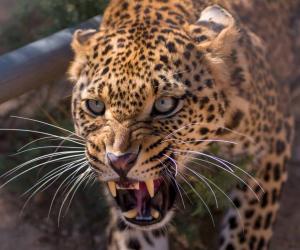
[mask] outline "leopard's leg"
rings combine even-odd
[[[226,214],[223,220],[220,238],[220,243],[219,250],[265,250],[269,249],[269,245],[272,234],[272,227],[276,219],[279,208],[280,195],[282,190],[283,185],[287,179],[286,162],[289,157],[290,147],[282,138],[273,140],[273,147],[267,155],[264,155],[254,168],[257,172],[255,177],[264,191],[261,190],[259,186],[253,180],[248,183],[260,198],[259,201],[250,189],[246,187],[235,189],[232,194],[232,198],[237,208],[231,208]]]
[[[112,209],[112,219],[108,229],[108,245],[107,249],[110,250],[169,250],[168,236],[164,230],[144,231],[139,230],[128,227],[119,217],[118,219],[118,214]]]

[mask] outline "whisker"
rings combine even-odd
[[[205,160],[198,158],[194,157],[190,157],[192,158],[200,161],[206,162],[218,167],[219,168],[220,168],[230,174],[236,178],[249,188],[251,191],[255,196],[258,201],[260,201],[260,199],[256,193],[251,186],[247,184],[245,180],[244,180],[233,172],[232,172],[225,168],[221,166]],[[175,151],[174,153],[176,153]]]
[[[60,225],[60,220],[62,213],[63,208],[65,204],[65,203],[70,195],[71,195],[71,194],[74,189],[76,193],[76,191],[81,184],[82,177],[83,179],[85,175],[83,174],[81,174],[75,181],[73,185],[70,189],[68,193],[66,195],[61,205],[58,216],[58,225]],[[88,165],[87,163],[86,167]]]
[[[81,163],[74,166],[71,166],[75,164],[73,161],[72,163],[68,163],[68,165],[62,168],[60,166],[59,169],[52,170],[50,175],[50,171],[47,175],[47,177],[45,176],[37,183],[34,186],[29,189],[24,193],[21,195],[23,196],[27,195],[32,190],[36,187],[38,187],[28,198],[24,204],[22,209],[21,212],[22,214],[23,212],[29,202],[38,192],[42,192],[46,190],[52,185],[65,173],[77,167],[83,163]],[[81,159],[76,161],[75,162],[81,161],[80,160],[83,161],[83,159]],[[47,183],[52,182],[49,184]]]
[[[54,153],[58,152],[59,150],[60,148],[61,150],[62,146],[66,141],[65,139],[61,141],[54,151]],[[80,149],[84,149],[86,147],[82,146],[79,146],[82,148]],[[70,138],[72,136],[70,135],[66,138]],[[52,157],[50,157],[48,161],[52,159]]]
[[[207,180],[209,182],[223,194],[235,208],[242,223],[244,226],[244,223],[241,215],[237,207],[230,197],[216,184],[211,180],[203,175],[201,175],[202,177],[203,178]],[[186,166],[185,167],[185,168],[192,172],[192,173],[200,178],[199,176],[200,174],[194,171]]]
[[[250,179],[254,181],[260,188],[262,191],[263,193],[264,191],[264,189],[263,188],[257,180],[251,175],[246,171],[234,164],[224,159],[222,159],[216,156],[211,156],[210,154],[200,153],[208,157],[211,157],[209,156],[216,158],[214,159],[218,159],[218,161],[220,161],[232,166],[233,167],[234,167],[240,171],[244,174]]]
[[[44,182],[42,186],[39,187],[41,187],[48,183],[50,178],[54,176],[58,173],[60,174],[59,176],[63,175],[65,172],[70,170],[78,166],[78,164],[80,165],[86,159],[80,158],[80,159],[69,162],[62,165],[54,169],[49,172],[44,176],[36,183],[30,188],[21,195],[24,196],[31,192],[31,191],[41,183]]]
[[[7,177],[13,174],[22,168],[34,162],[36,162],[45,159],[66,154],[78,153],[82,153],[82,155],[84,155],[84,151],[68,151],[64,152],[51,153],[41,156],[37,157],[19,165],[8,171],[2,175],[0,177],[1,178]]]
[[[198,157],[188,156],[186,156],[185,159],[188,159],[190,162],[190,159],[198,160],[196,161],[193,161],[193,163],[198,164],[200,163],[198,162],[197,161],[201,161],[202,162],[207,163],[218,168],[224,169],[224,167],[208,160],[202,159]],[[200,165],[203,166],[211,170],[211,168],[205,165]],[[175,154],[179,154],[182,152],[172,152]],[[229,171],[232,173],[234,173],[234,170],[233,172]],[[226,170],[228,171],[227,168]]]
[[[56,140],[61,140],[59,139],[53,139],[52,136],[47,136],[45,137],[39,138],[29,142],[29,143],[26,144],[21,147],[17,150],[17,152],[22,150],[30,145],[35,143],[36,142],[43,140],[48,140],[48,139],[53,141]]]
[[[209,123],[201,122],[197,122],[193,123],[187,124],[177,129],[170,133],[166,136],[163,139],[163,141],[169,138],[174,135],[180,131],[184,129],[186,129],[192,126],[199,125],[206,125]],[[219,128],[222,129],[226,130],[232,133],[246,138],[252,142],[253,143],[256,141],[251,137],[245,134],[241,133],[237,131],[235,131],[229,128],[220,126]]]
[[[88,161],[85,161],[83,162],[80,164],[78,165],[81,165],[77,168],[78,169],[71,174],[72,178],[69,180],[68,185],[67,183],[63,192],[64,195],[67,191],[67,190],[72,183],[72,181],[76,179],[77,178],[77,174],[84,168],[89,165]]]
[[[236,142],[226,140],[216,139],[198,139],[187,141],[182,140],[178,139],[174,139],[176,138],[172,139],[168,139],[163,141],[164,142],[173,141],[185,144],[197,142],[209,142],[207,143],[214,142],[220,142],[229,144],[238,145],[238,143]]]
[[[250,136],[246,134],[236,131],[233,130],[229,128],[225,127],[220,127],[220,128],[228,131],[239,136],[246,138],[252,142],[253,143],[255,142],[254,138],[253,138]]]
[[[184,200],[181,192],[180,189],[182,190],[189,200],[191,203],[191,201],[183,187],[180,185],[179,184],[177,181],[171,174],[167,173],[167,176],[165,177],[169,177],[171,179],[171,183],[172,183],[172,179],[176,186],[176,190],[177,189],[180,196],[181,201],[184,209],[186,208]]]
[[[9,156],[16,156],[26,152],[28,152],[40,149],[44,149],[55,148],[57,149],[58,146],[39,146],[41,147],[37,147],[26,149],[27,150],[18,151],[18,152],[11,155]],[[84,149],[84,147],[81,147],[77,146],[79,147],[63,146],[59,146],[59,148],[66,149]]]
[[[175,178],[177,176],[178,172],[178,166],[175,160],[171,157],[165,154],[162,154],[172,161],[175,165]]]
[[[195,157],[185,157],[184,160],[186,160],[191,163],[197,164],[197,165],[202,167],[211,171],[211,167],[208,166],[200,163],[199,162],[200,159],[199,159]],[[204,161],[212,165],[213,165],[215,164],[209,161]],[[220,166],[216,164],[218,167]]]
[[[196,125],[201,123],[190,123],[192,124],[188,124],[181,127],[175,130],[171,133],[170,133],[166,136],[163,138],[162,142],[163,142],[167,139],[174,135],[180,131],[191,126]]]
[[[246,171],[234,164],[226,160],[219,158],[219,159],[232,166],[236,168],[240,171],[246,175],[251,179],[259,186],[263,193],[264,192],[265,192],[263,188],[258,181],[259,180],[257,180],[250,174]]]
[[[76,176],[77,173],[86,166],[87,162],[83,162],[74,173],[71,174],[60,184],[52,198],[51,203],[49,207],[48,216],[49,219],[50,217],[50,216],[54,202],[60,190],[64,185],[66,182],[70,181],[70,183],[71,183],[74,176]],[[68,185],[67,185],[66,189],[70,186]]]
[[[70,208],[72,202],[74,198],[76,193],[81,185],[86,181],[87,178],[88,180],[89,175],[91,172],[91,170],[90,169],[86,169],[86,170],[83,174],[82,172],[82,177],[80,182],[77,186],[77,188],[73,191],[73,195],[71,196],[68,204],[66,208],[64,216],[66,216],[67,213]]]
[[[81,136],[74,133],[74,132],[61,127],[48,123],[44,121],[37,120],[35,119],[29,118],[18,116],[10,116],[13,118],[25,120],[31,121],[42,124],[47,125],[47,126],[55,128],[65,132],[71,133],[71,134],[76,136],[82,139],[83,142],[84,140],[85,139]]]
[[[183,175],[179,173],[179,175],[183,180],[184,182],[188,184],[193,191],[201,201],[203,203],[207,210],[211,218],[213,226],[215,227],[215,224],[213,216],[208,206],[201,196],[197,191],[189,182],[189,181],[186,180]]]
[[[31,133],[40,134],[48,136],[55,138],[57,138],[71,142],[76,143],[74,144],[84,145],[86,144],[82,143],[81,143],[76,140],[70,139],[70,138],[57,135],[51,134],[46,132],[34,130],[24,129],[11,129],[5,128],[7,129],[0,129],[0,131],[12,131],[23,132],[27,132]]]
[[[37,165],[23,171],[15,176],[11,178],[3,184],[0,186],[0,190],[1,189],[14,180],[27,173],[43,165],[45,165],[44,161],[43,163],[41,163]],[[83,154],[77,154],[79,155],[74,155],[62,157],[54,160],[49,161],[48,163],[59,162],[57,161],[65,160],[71,158],[77,157],[79,156],[83,156]]]
[[[94,178],[96,178],[95,174],[93,170],[92,169],[89,173],[89,177],[87,181],[86,182],[85,186],[83,187],[84,191],[88,186],[89,185],[93,183],[94,182]]]
[[[184,209],[185,209],[185,205],[184,200],[181,193],[179,187],[178,189],[178,185],[176,180],[170,173],[169,177],[170,175],[172,179],[173,179],[179,193],[181,198]],[[168,172],[169,171],[167,166],[159,159],[157,159],[165,168]],[[175,164],[177,165],[176,162]]]
[[[216,208],[219,208],[219,206],[216,195],[214,191],[210,185],[202,176],[202,175],[199,174],[195,172],[191,169],[189,168],[185,165],[181,164],[183,167],[193,172],[194,172],[195,175],[202,180],[212,193],[215,200],[216,206]]]
[[[204,156],[208,158],[212,159],[218,162],[227,168],[230,172],[234,172],[234,171],[230,166],[225,163],[219,158],[211,155],[196,151],[188,150],[186,150],[174,149],[175,152],[189,153],[199,155]]]

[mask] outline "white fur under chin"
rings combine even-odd
[[[127,241],[131,238],[137,239],[141,245],[143,250],[167,250],[169,249],[169,245],[168,238],[164,236],[165,237],[155,237],[155,238],[150,234],[148,234],[148,236],[151,240],[153,244],[149,245],[149,243],[145,241],[145,238],[143,234],[145,232],[138,230],[127,230],[124,232],[118,232],[116,236],[115,234],[115,238],[119,243],[119,249],[124,250],[128,250]]]

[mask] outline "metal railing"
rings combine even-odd
[[[36,41],[9,53],[0,56],[0,104],[25,93],[40,86],[54,82],[59,79],[64,75],[73,56],[70,46],[73,32],[78,28],[85,29],[91,28],[98,29],[101,19],[100,15],[93,18],[73,28],[65,29],[41,40]]]

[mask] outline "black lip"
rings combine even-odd
[[[135,219],[131,219],[125,218],[127,221],[133,224],[140,226],[145,226],[143,227],[153,225],[158,223],[162,220],[161,216],[159,219],[157,219],[149,221],[140,221]]]

